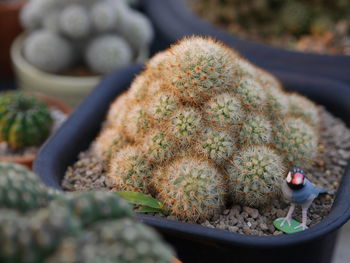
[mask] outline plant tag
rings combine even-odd
[[[274,220],[273,224],[276,228],[277,229],[287,234],[291,234],[299,232],[304,230],[301,228],[299,228],[295,229],[295,227],[301,224],[301,223],[292,218],[290,222],[291,222],[291,225],[289,226],[288,222],[285,222],[283,226],[281,226],[281,223],[284,218],[276,218],[278,219]]]

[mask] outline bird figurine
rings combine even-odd
[[[297,168],[293,168],[293,169],[289,171],[286,178],[283,183],[282,188],[282,192],[285,199],[291,202],[291,205],[286,217],[282,219],[280,226],[282,226],[287,222],[290,227],[291,225],[291,219],[296,205],[302,205],[302,223],[293,229],[300,229],[304,230],[307,229],[307,214],[308,210],[314,199],[320,194],[324,194],[328,191],[315,187],[305,176],[305,172],[301,169]]]

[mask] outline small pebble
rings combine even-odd
[[[256,218],[259,216],[259,211],[256,209],[245,206],[244,205],[243,210],[244,212],[248,213],[248,215],[255,219]]]

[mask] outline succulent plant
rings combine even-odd
[[[115,221],[102,222],[95,225],[78,238],[66,238],[56,252],[44,263],[68,263],[85,262],[89,263],[96,262],[114,262],[137,263],[149,262],[162,263],[171,263],[173,255],[172,251],[168,246],[161,244],[161,240],[157,233],[141,224],[126,218]]]
[[[286,172],[282,158],[273,150],[265,146],[250,146],[247,148],[243,148],[233,159],[231,163],[226,167],[229,175],[229,186],[234,199],[244,205],[259,206],[270,203],[272,198],[273,199],[278,197],[280,193],[280,187],[282,183],[284,173]]]
[[[117,70],[131,63],[132,53],[129,47],[125,41],[121,38],[116,36],[110,35],[106,35],[94,39],[89,45],[87,49],[85,54],[87,63],[91,69],[95,72],[103,74],[109,73],[113,71],[113,70]]]
[[[43,187],[36,175],[24,167],[18,164],[9,162],[0,162],[0,208],[14,209],[23,212],[34,210],[42,207],[46,207],[51,200],[59,194],[54,190]]]
[[[267,204],[279,196],[284,172],[292,166],[304,167],[311,163],[317,155],[319,113],[315,104],[300,95],[285,92],[278,80],[268,73],[252,65],[238,54],[211,39],[195,37],[184,39],[176,45],[152,58],[143,73],[136,77],[129,90],[113,103],[107,118],[106,126],[94,144],[104,145],[103,150],[106,154],[101,158],[106,162],[109,187],[115,190],[136,191],[154,195],[176,217],[190,221],[205,220],[224,208],[228,196],[240,203],[259,207]],[[118,139],[115,149],[108,138],[121,138],[125,136],[127,140]]]
[[[35,96],[23,94],[19,92],[7,92],[0,95],[0,141],[5,141],[11,148],[21,148],[29,146],[37,146],[44,142],[50,134],[53,123],[53,121],[47,105],[35,98]]]
[[[62,11],[60,15],[60,23],[62,32],[66,35],[71,38],[78,38],[76,39],[82,38],[88,36],[91,30],[91,23],[88,11],[84,7],[77,4],[73,4],[71,5],[67,5]]]
[[[310,166],[317,155],[317,145],[318,131],[313,128],[301,119],[287,118],[279,125],[275,132],[276,133],[274,142],[277,149],[284,154],[286,161],[295,167],[306,167]]]
[[[109,185],[116,189],[130,191],[137,191],[147,193],[149,192],[148,182],[152,171],[152,167],[150,163],[142,152],[140,148],[128,146],[115,154],[115,156],[112,156],[109,166],[108,175],[109,181]]]
[[[73,63],[74,57],[73,49],[69,42],[60,36],[50,31],[46,30],[39,30],[34,32],[26,38],[24,45],[24,55],[28,62],[32,64],[42,70],[53,73],[57,73],[62,71],[69,67]]]
[[[24,55],[28,62],[42,70],[51,73],[63,73],[68,72],[79,63],[84,63],[93,73],[106,74],[119,69],[132,62],[144,62],[148,57],[149,47],[153,38],[153,29],[147,17],[132,8],[128,1],[98,0],[76,1],[44,0],[28,1],[21,13],[21,20],[28,33],[23,45]]]
[[[155,189],[158,189],[157,199],[163,203],[166,209],[179,218],[190,221],[196,221],[201,219],[205,219],[220,212],[225,203],[225,198],[227,193],[224,184],[223,177],[212,163],[196,158],[186,156],[171,163],[164,169],[160,169],[153,179],[152,183]]]
[[[36,176],[19,165],[8,163],[0,163],[0,260],[2,262],[31,263],[66,263],[89,262],[126,262],[139,263],[146,262],[169,263],[173,260],[173,250],[163,243],[161,238],[151,229],[135,221],[132,217],[132,211],[126,200],[111,192],[83,192],[55,194],[51,199],[45,198],[45,194],[51,191],[40,183]],[[12,201],[16,199],[24,203],[13,203],[9,205],[7,197]],[[34,205],[33,200],[43,200],[47,201]],[[25,204],[26,209],[22,209]]]
[[[338,23],[343,23],[345,27],[350,28],[349,12],[350,8],[349,2],[345,0],[334,1],[320,0],[315,1],[297,0],[287,0],[283,1],[269,0],[252,0],[248,1],[242,0],[227,1],[221,0],[208,0],[204,1],[198,0],[191,0],[189,2],[194,11],[216,25],[224,28],[231,33],[252,40],[260,40],[273,45],[277,44],[284,48],[287,43],[293,44],[296,40],[302,42],[302,38],[306,35],[312,37],[316,36],[315,41],[320,39],[319,36],[324,36],[328,32],[339,34],[336,28]],[[335,45],[336,49],[343,50],[347,46],[339,45]],[[295,49],[303,49],[301,45],[295,45]],[[346,31],[344,36],[346,38]]]

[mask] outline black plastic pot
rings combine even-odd
[[[247,58],[256,64],[266,69],[276,69],[301,73],[309,75],[312,74],[319,76],[325,76],[344,81],[350,85],[350,56],[340,55],[322,55],[290,51],[255,42],[240,39],[217,27],[203,20],[190,11],[183,0],[144,0],[143,3],[145,11],[153,23],[157,33],[157,49],[163,49],[173,43],[185,36],[199,35],[212,36],[230,46],[235,48]]]
[[[138,215],[139,219],[160,231],[164,236],[176,249],[181,260],[186,263],[243,262],[276,262],[321,263],[330,262],[334,247],[337,230],[350,218],[350,168],[344,176],[331,212],[322,222],[307,230],[296,234],[264,237],[249,236],[231,233],[221,230],[208,228],[198,225],[183,223],[146,215]],[[111,75],[104,79],[96,89],[90,94],[61,128],[43,147],[39,153],[34,165],[34,169],[46,185],[60,189],[60,183],[68,166],[75,162],[79,153],[87,148],[98,133],[110,104],[116,96],[129,87],[130,83],[136,74],[141,70],[141,66],[133,66]],[[326,106],[328,110],[341,118],[349,125],[350,121],[350,88],[339,82],[318,78],[308,78],[289,73],[280,73],[276,74],[288,88],[303,93],[315,101]]]

